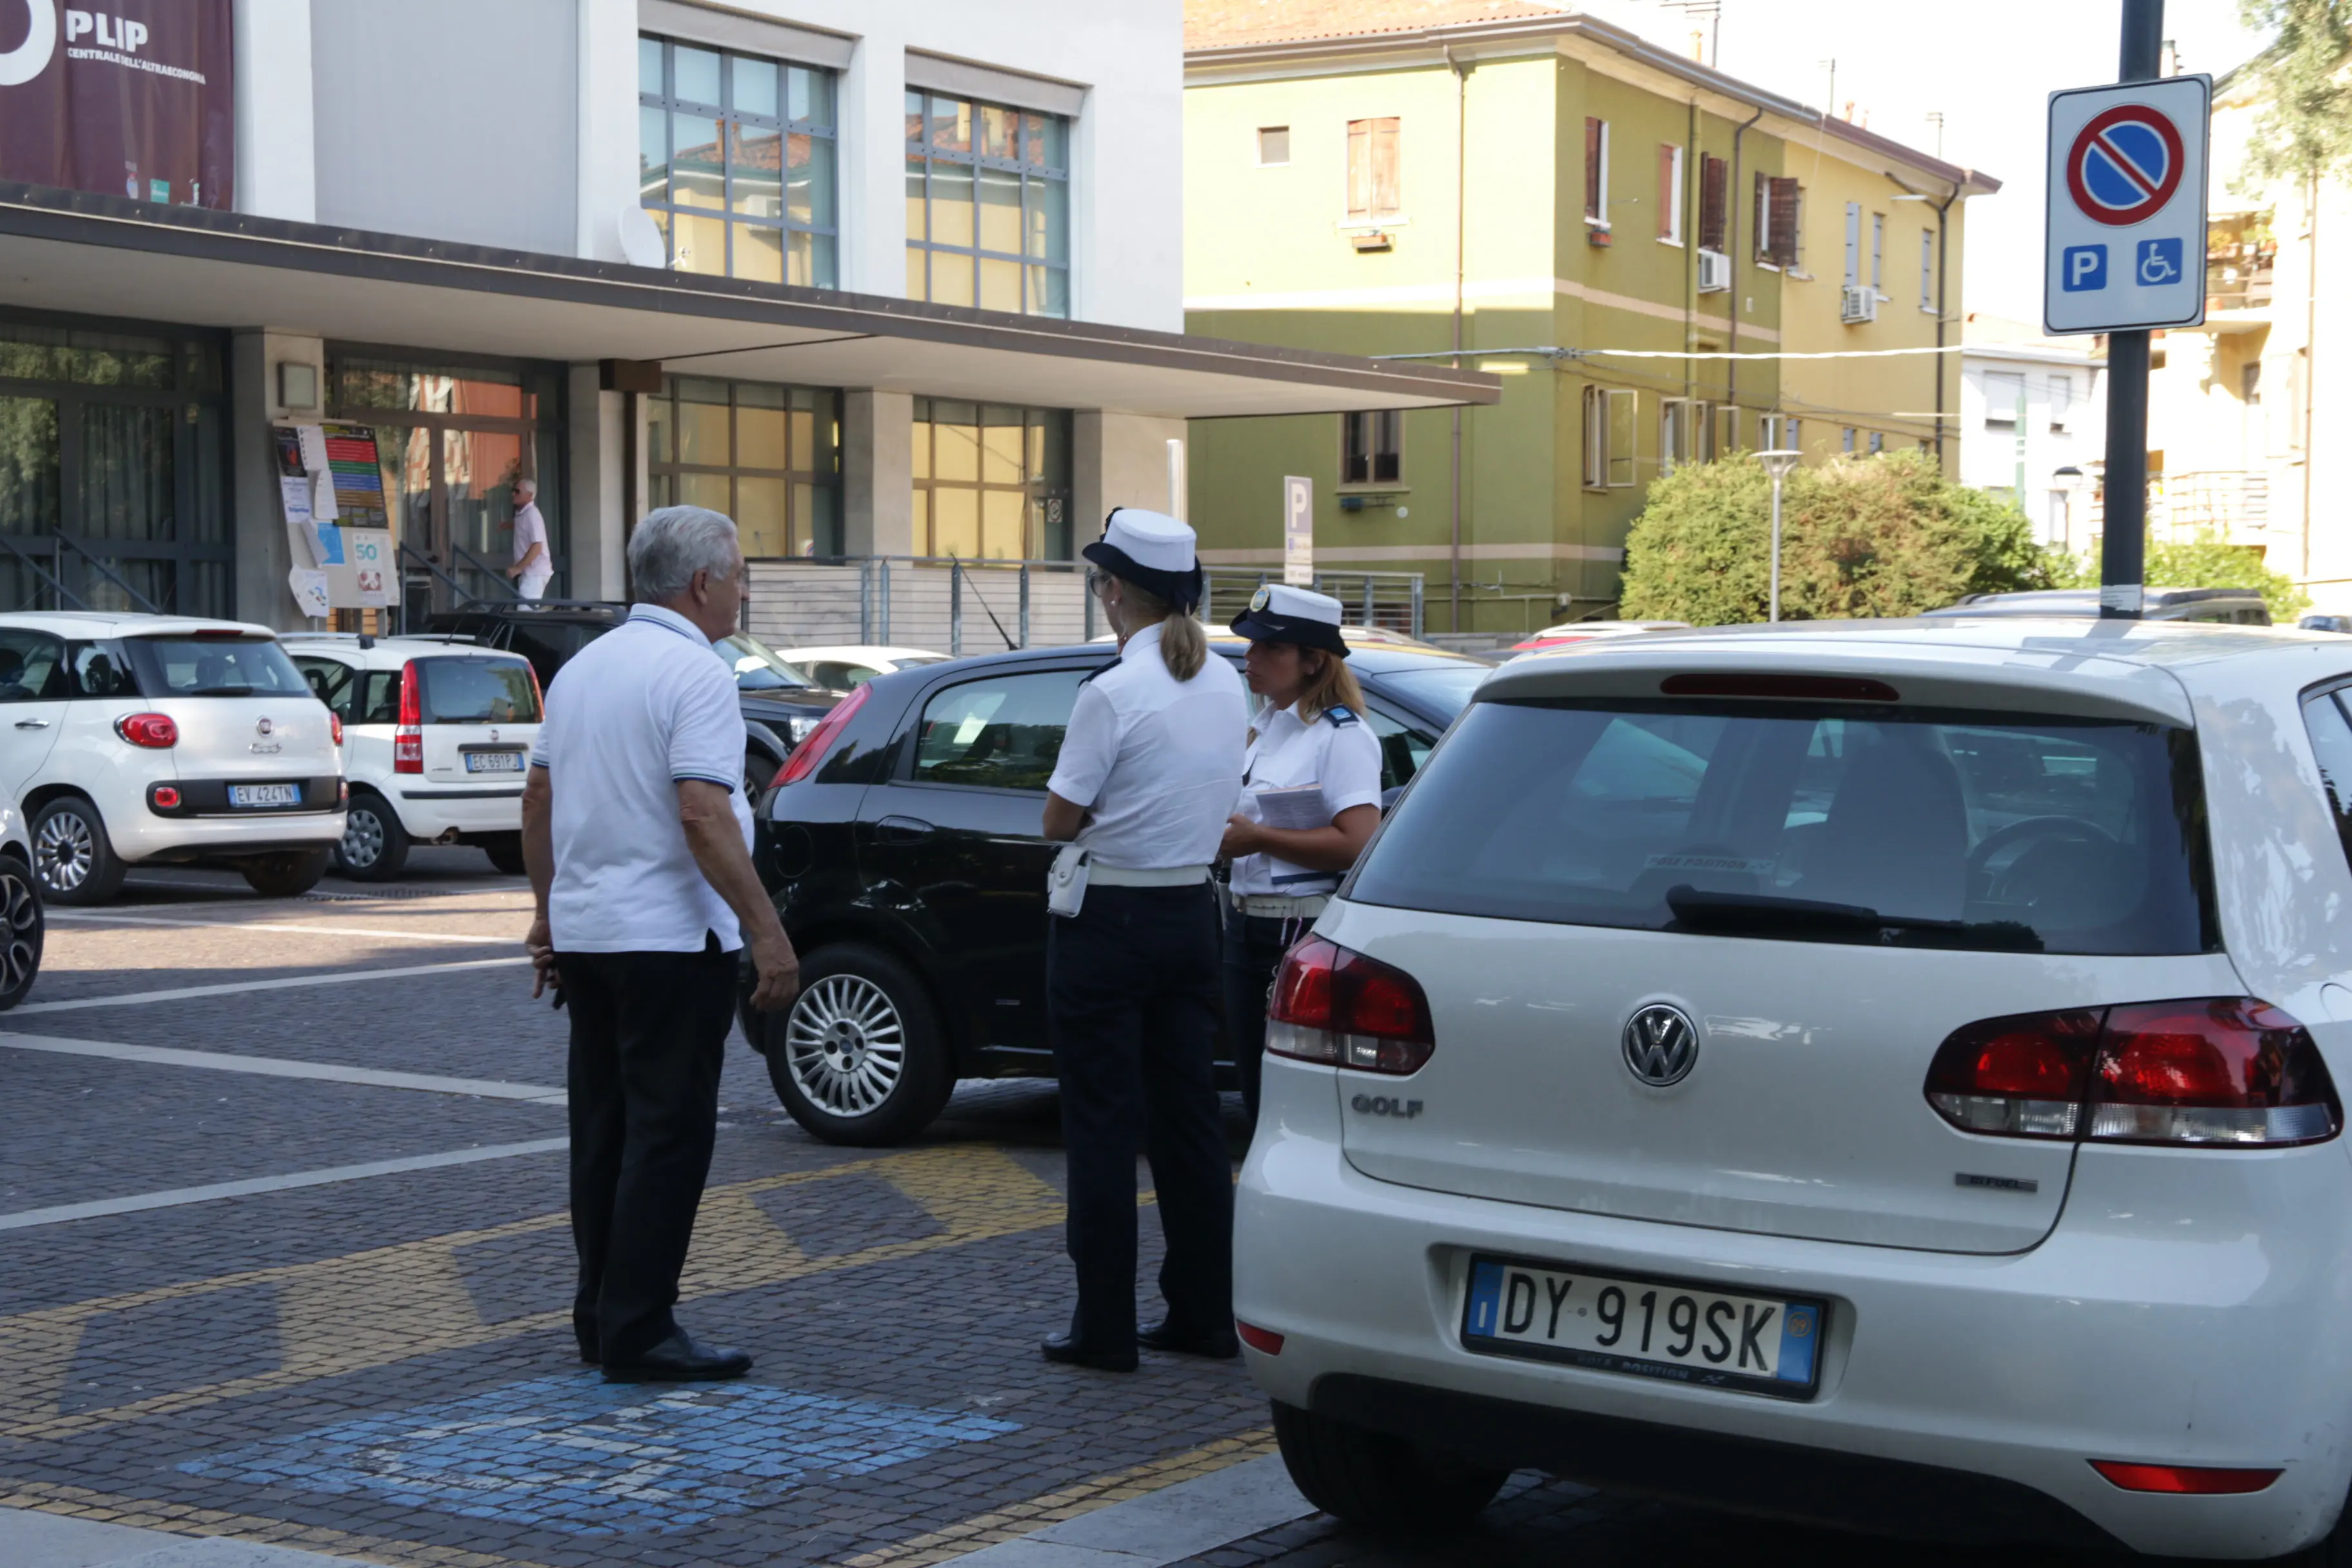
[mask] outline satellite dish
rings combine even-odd
[[[664,268],[667,266],[667,247],[663,235],[649,214],[641,205],[630,205],[622,209],[618,217],[618,234],[622,253],[630,264],[643,268]]]

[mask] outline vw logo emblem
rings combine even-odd
[[[1671,1005],[1654,1004],[1639,1008],[1626,1022],[1622,1035],[1622,1053],[1629,1069],[1639,1079],[1649,1086],[1664,1088],[1682,1081],[1695,1067],[1699,1043],[1698,1030],[1687,1015]]]
[[[266,737],[273,732],[273,724],[270,718],[264,716],[257,719],[256,728],[258,734]]]

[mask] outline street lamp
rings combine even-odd
[[[1776,625],[1780,618],[1783,485],[1787,474],[1801,461],[1801,453],[1796,450],[1774,449],[1755,453],[1769,477],[1772,488],[1769,606],[1769,620]]]

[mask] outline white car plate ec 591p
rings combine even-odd
[[[519,773],[523,771],[523,753],[516,751],[467,752],[465,756],[466,770],[470,773]]]
[[[1560,1266],[1476,1255],[1471,1260],[1461,1338],[1472,1352],[1542,1360],[1699,1385],[1804,1399],[1816,1392],[1827,1306],[1820,1301],[1737,1294],[1685,1281],[1593,1273]]]

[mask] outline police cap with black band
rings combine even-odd
[[[1188,525],[1171,516],[1135,508],[1118,508],[1108,513],[1103,538],[1084,547],[1082,553],[1087,561],[1182,611],[1200,604],[1205,580],[1196,554],[1196,534]]]
[[[1341,632],[1343,606],[1338,599],[1319,593],[1285,584],[1266,584],[1258,588],[1246,610],[1229,624],[1234,632],[1249,639],[1285,643],[1328,651],[1345,658],[1350,653]]]

